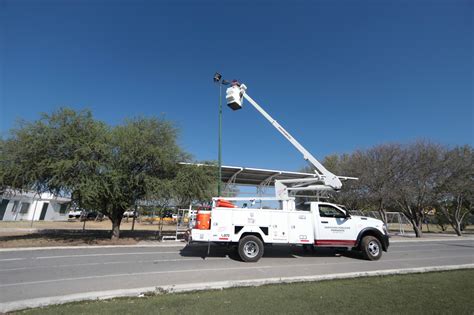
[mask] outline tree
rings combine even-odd
[[[167,120],[155,118],[140,118],[128,120],[123,124],[112,128],[94,119],[90,111],[77,112],[71,109],[63,108],[50,115],[43,114],[40,120],[30,123],[22,123],[19,128],[12,131],[11,136],[3,145],[1,166],[5,169],[1,173],[3,185],[22,190],[48,191],[57,195],[69,195],[79,206],[104,213],[112,222],[112,239],[119,239],[120,225],[124,211],[159,187],[165,187],[175,177],[177,170],[177,162],[189,158],[177,145],[177,129]]]
[[[392,188],[391,199],[407,217],[410,221],[413,227],[416,237],[422,237],[422,226],[425,210],[431,207],[435,204],[435,190],[438,184],[439,173],[442,167],[442,161],[445,149],[439,145],[427,142],[420,141],[405,147],[401,153],[401,155],[394,170],[394,179]]]
[[[440,178],[439,179],[439,184],[436,190],[437,196],[437,206],[445,218],[453,228],[458,236],[462,236],[462,228],[463,224],[473,212],[474,184],[474,150],[469,146],[457,147],[447,152],[443,161]]]
[[[50,115],[42,114],[40,119],[31,123],[20,120],[18,128],[10,130],[10,137],[4,141],[0,163],[2,171],[1,176],[2,185],[23,191],[34,191],[38,193],[48,191],[58,195],[70,195],[77,184],[86,180],[94,174],[107,153],[107,128],[104,124],[94,120],[91,113],[87,111],[77,112],[64,108]]]
[[[211,198],[217,194],[215,182],[216,178],[215,173],[215,168],[204,165],[180,165],[176,176],[174,180],[174,188],[173,195],[177,204],[183,207],[187,206],[195,201],[202,202],[211,200]]]
[[[158,230],[159,230],[159,236],[161,239],[163,227],[163,220],[165,212],[169,208],[172,203],[174,199],[175,187],[175,182],[171,179],[167,179],[149,178],[147,184],[150,188],[146,195],[145,194],[144,199],[148,205],[149,204],[158,209],[158,217],[160,218]]]
[[[472,147],[468,146],[458,147],[450,151],[440,145],[424,141],[419,141],[409,145],[391,144],[382,144],[366,150],[359,150],[351,154],[335,155],[330,155],[326,157],[323,163],[333,174],[359,177],[358,181],[345,181],[341,191],[332,194],[332,199],[336,202],[345,204],[351,208],[364,208],[377,210],[386,223],[386,209],[403,212],[410,221],[417,237],[422,237],[422,224],[428,210],[437,209],[437,220],[444,228],[447,219],[459,236],[463,226],[473,212],[474,184],[474,156]],[[310,167],[302,171],[311,171]]]
[[[380,216],[385,223],[387,224],[386,209],[390,204],[390,198],[395,187],[394,186],[396,174],[402,172],[399,168],[400,159],[402,151],[401,146],[397,144],[382,144],[374,147],[365,151],[357,151],[351,157],[351,162],[350,167],[356,169],[359,179],[357,183],[366,205],[371,208],[379,212]]]
[[[350,209],[358,209],[363,208],[366,204],[366,196],[361,186],[361,182],[356,180],[349,180],[344,182],[341,190],[332,194],[331,193],[331,198],[334,202],[345,205]],[[341,155],[328,155],[323,161],[323,165],[334,174],[338,175],[354,177],[361,177],[361,168],[355,163],[354,154],[350,155],[346,153]]]
[[[156,191],[157,187],[168,187],[169,183],[176,175],[178,162],[189,157],[177,146],[177,129],[168,121],[155,118],[138,118],[129,120],[122,125],[117,126],[110,131],[110,158],[104,164],[99,180],[104,183],[101,187],[102,193],[99,198],[92,198],[87,201],[89,207],[99,209],[111,219],[113,225],[112,230],[112,238],[118,238],[123,214],[126,210],[148,195],[150,191]]]
[[[354,177],[359,179],[345,181],[341,191],[333,194],[332,197],[336,202],[344,204],[352,209],[363,208],[378,211],[383,221],[387,222],[385,209],[391,205],[390,198],[393,188],[395,175],[397,171],[398,160],[401,155],[401,146],[397,144],[382,144],[366,150],[358,150],[351,154],[335,155],[327,156],[322,163],[335,174]]]
[[[448,226],[449,226],[449,221],[445,214],[441,211],[438,211],[438,209],[435,213],[435,222],[441,229],[444,233],[446,231]]]

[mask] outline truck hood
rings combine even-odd
[[[384,225],[383,221],[370,217],[361,216],[351,215],[352,220],[356,220],[361,223],[366,222],[367,225],[374,226],[380,229],[382,229],[383,225]]]

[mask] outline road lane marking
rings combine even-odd
[[[171,252],[138,252],[116,253],[110,253],[90,254],[70,255],[48,256],[42,256],[31,258],[34,259],[45,259],[66,258],[87,257],[109,256],[133,255],[147,255],[168,254],[173,254],[178,253],[178,251],[175,251]]]
[[[13,261],[24,260],[27,258],[11,258],[7,259],[0,259],[0,261]]]
[[[460,251],[460,249],[458,248],[434,248],[430,249],[420,249],[400,250],[390,250],[385,254],[383,255],[388,255],[394,253],[400,254],[401,253],[408,253],[429,252],[437,252],[437,253],[441,252]],[[296,254],[295,252],[294,256],[303,258],[318,257],[316,253],[316,255],[312,255],[311,253],[303,254]],[[474,247],[472,250],[474,255]],[[465,251],[470,251],[469,249]],[[352,251],[348,251],[346,252],[350,252]]]
[[[11,271],[28,270],[45,269],[49,268],[53,269],[67,267],[67,268],[71,267],[86,266],[108,265],[121,264],[127,264],[134,263],[132,264],[143,263],[154,263],[186,261],[200,261],[204,259],[199,258],[185,258],[173,259],[155,260],[151,260],[127,261],[118,261],[108,262],[88,263],[74,264],[56,265],[52,265],[32,267],[25,267],[4,269],[0,269],[0,272]],[[227,260],[227,257],[206,257],[206,260]]]
[[[139,272],[141,273],[125,273],[104,275],[94,276],[78,277],[55,279],[45,280],[24,282],[20,283],[0,284],[0,287],[7,287],[21,285],[27,285],[58,282],[83,280],[105,278],[131,276],[150,275],[157,274],[180,273],[195,272],[199,269],[199,272],[214,271],[240,270],[245,269],[264,269],[273,268],[273,266],[255,266],[253,267],[236,267],[218,268],[196,269],[188,269],[169,271]]]
[[[124,245],[89,245],[67,246],[56,246],[34,247],[29,247],[7,248],[0,248],[0,252],[30,251],[58,250],[71,250],[84,249],[88,250],[105,249],[131,248],[173,248],[178,247],[183,248],[187,245],[183,242],[180,242],[176,244],[165,244],[161,243],[153,244],[146,244]]]
[[[411,252],[409,253],[416,252],[429,252],[434,251],[438,252],[445,251],[457,251],[461,250],[458,248],[454,248],[451,247],[447,248],[442,248],[424,249],[419,249],[401,250],[391,250],[389,249],[388,253],[398,253]],[[470,250],[474,251],[474,247],[471,248],[473,249],[467,249],[468,251]]]
[[[390,242],[390,246],[389,248],[412,247],[433,246],[442,246],[463,245],[472,245],[474,244],[474,240],[472,241],[458,241],[454,242],[454,241],[450,242],[446,241],[445,242],[441,241],[437,241],[421,242],[417,243],[413,242],[401,242],[393,243],[395,242]]]
[[[454,242],[430,241],[428,243],[427,241],[423,242],[416,243],[412,242],[395,242],[397,243],[391,242],[390,244],[390,248],[395,247],[395,248],[404,247],[409,247],[430,246],[435,246],[433,245],[442,246],[450,246],[458,244],[461,245],[470,244],[474,244],[474,240],[470,241],[465,240],[467,241],[458,241],[453,244]]]
[[[340,262],[336,264],[328,264],[327,262],[318,264],[302,264],[280,265],[247,266],[241,267],[206,268],[185,269],[179,270],[157,271],[144,272],[132,273],[134,272],[94,276],[76,277],[55,279],[34,281],[14,283],[4,284],[0,284],[0,287],[7,287],[38,284],[81,280],[96,279],[131,276],[138,276],[160,274],[185,273],[200,271],[200,273],[210,271],[208,272],[222,271],[237,270],[266,269],[308,267],[312,267],[321,265],[325,266],[347,264],[367,264],[367,261],[348,261],[346,262]],[[374,264],[386,263],[387,262],[403,261],[422,260],[432,259],[434,257],[420,257],[418,258],[406,258],[386,260],[374,262]],[[459,256],[436,257],[440,259],[466,258],[467,257],[472,258],[472,255],[463,255]]]

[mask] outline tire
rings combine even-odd
[[[381,243],[376,237],[372,236],[366,236],[362,238],[361,246],[361,250],[365,259],[373,261],[379,260],[381,258],[382,254],[382,245]]]
[[[242,238],[239,242],[238,253],[241,259],[245,262],[256,262],[263,256],[264,250],[264,246],[262,241],[257,236],[249,235]]]

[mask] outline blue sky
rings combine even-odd
[[[34,120],[42,112],[49,112],[62,106],[91,109],[96,117],[111,124],[119,124],[125,117],[162,115],[176,122],[181,130],[180,144],[198,160],[217,160],[217,113],[218,91],[211,79],[215,71],[219,71],[228,79],[238,79],[247,84],[249,94],[256,100],[320,160],[327,154],[348,152],[386,142],[409,142],[421,138],[449,145],[473,144],[473,1],[271,1],[92,1],[80,0],[48,1],[0,0],[0,131],[4,136],[18,119]],[[277,169],[296,170],[306,165],[299,154],[248,104],[243,110],[236,112],[224,107],[223,122],[223,164]]]

